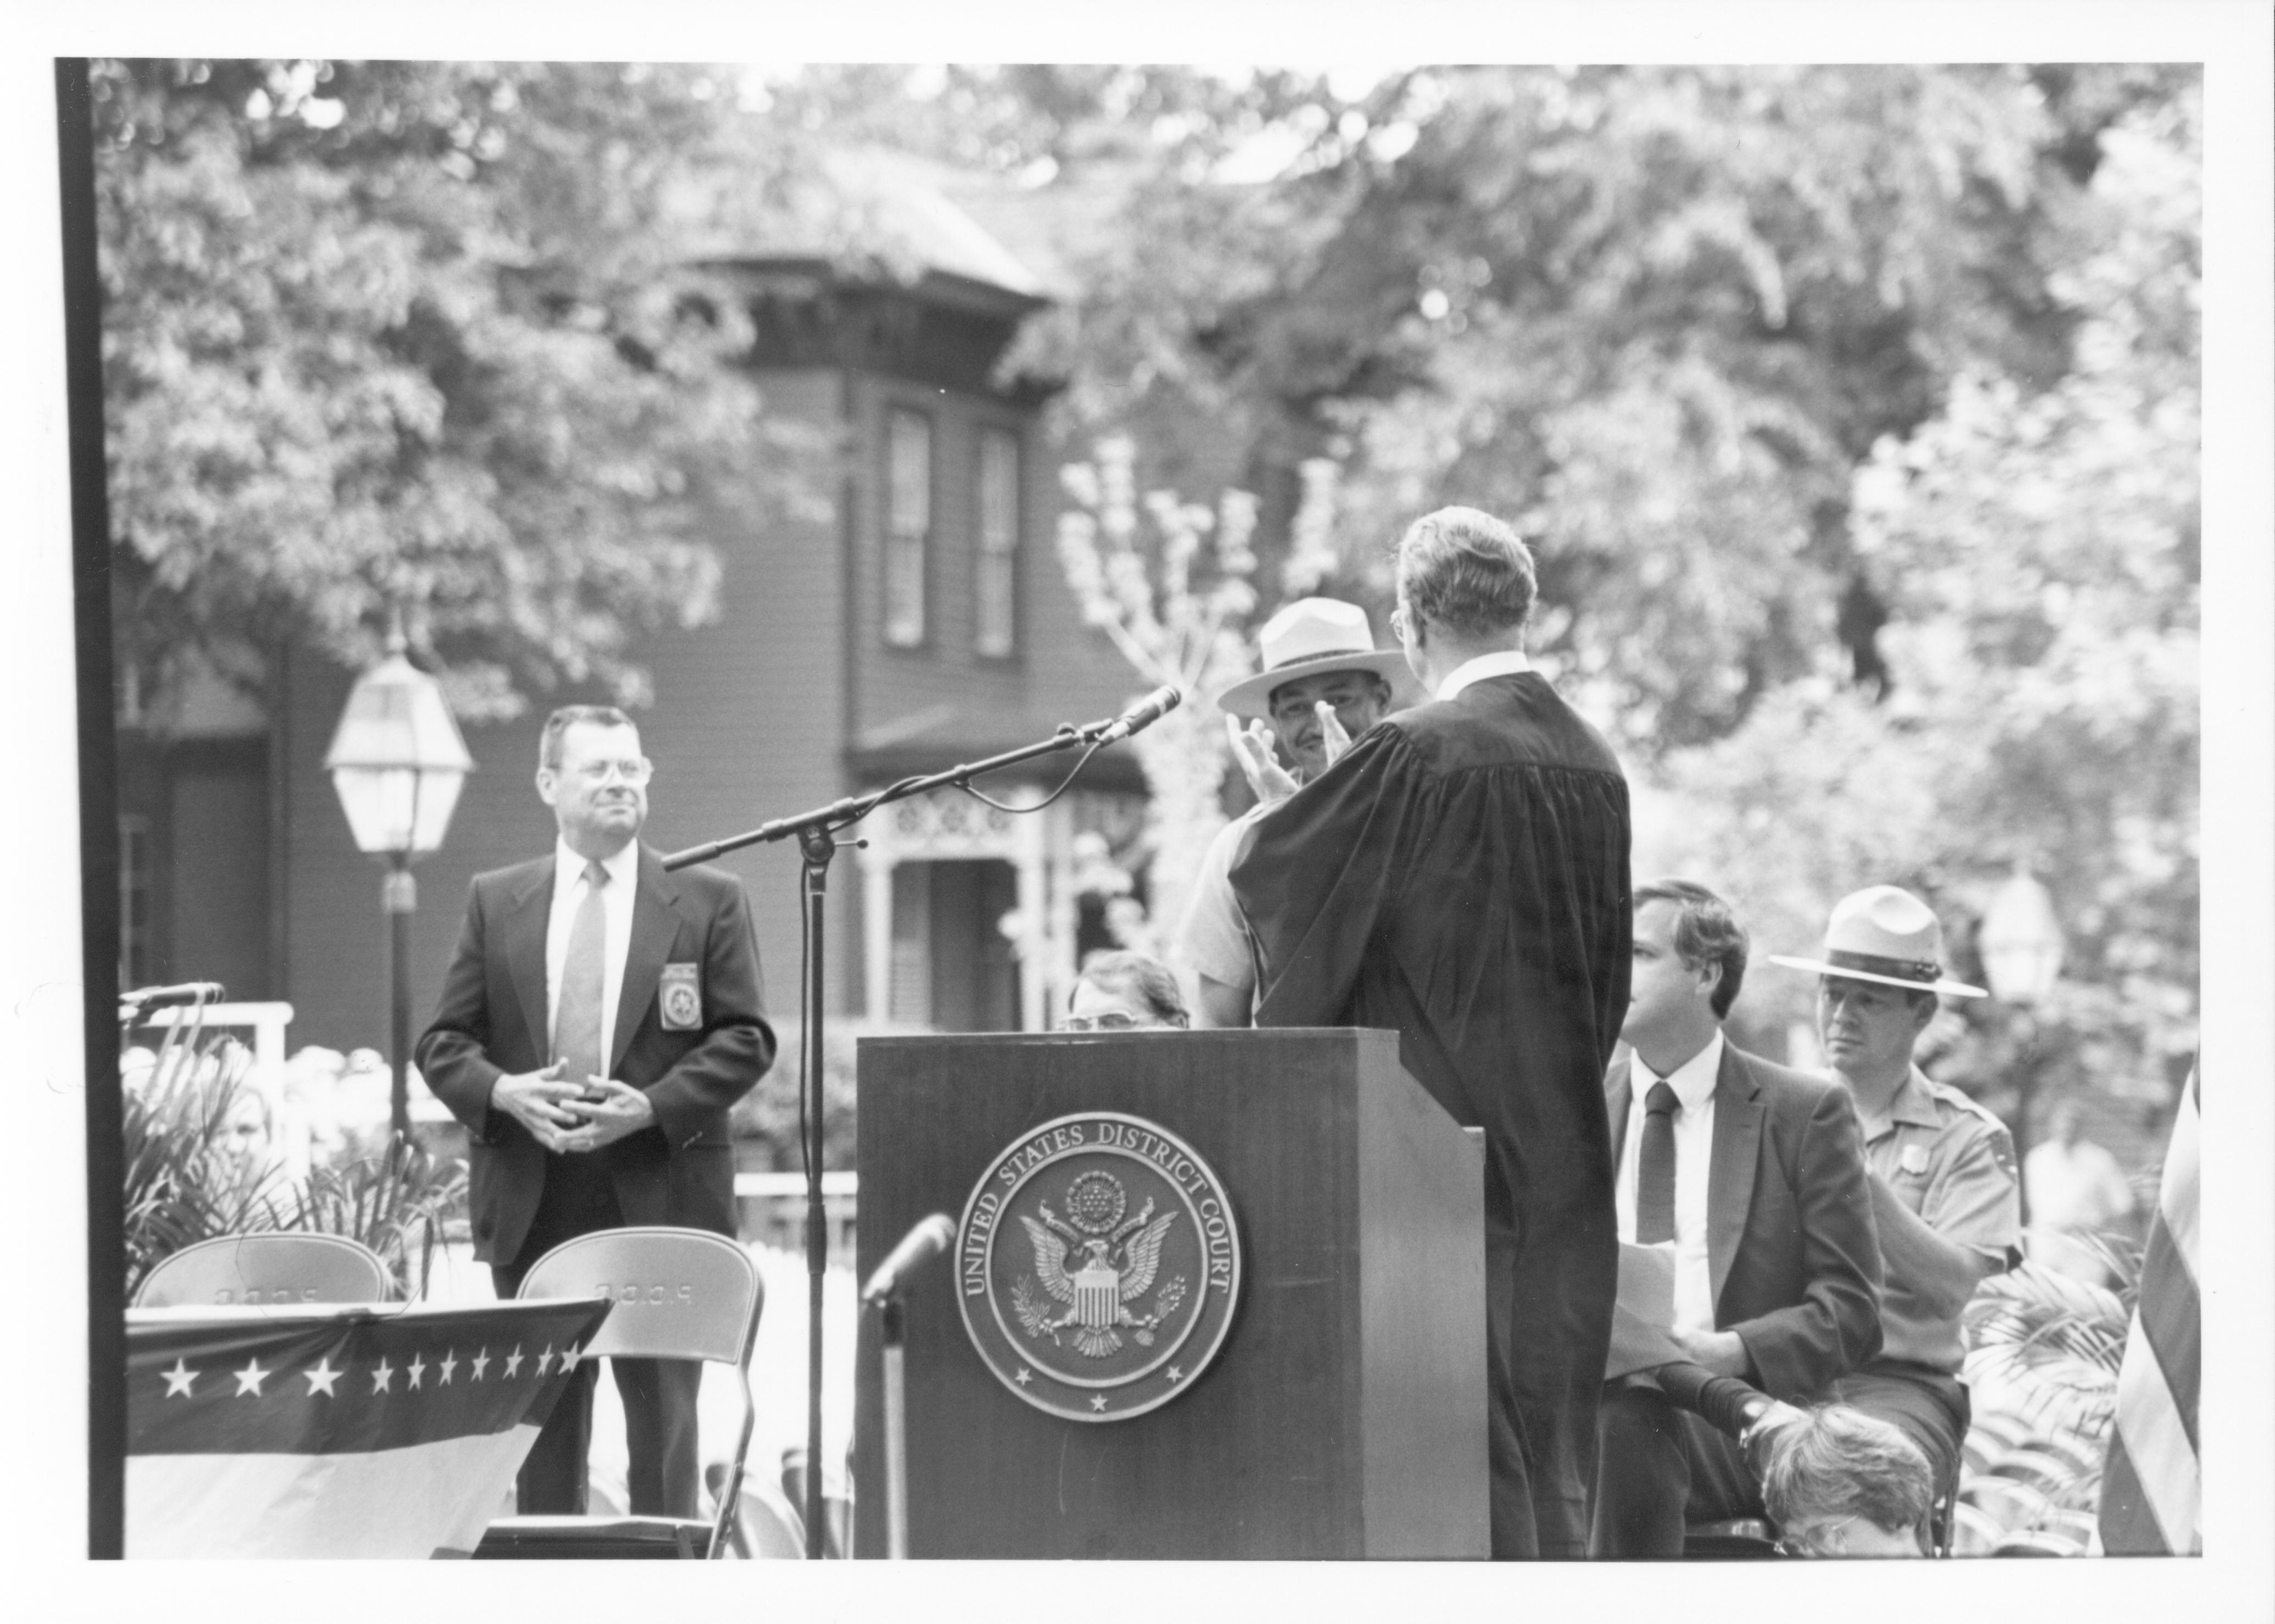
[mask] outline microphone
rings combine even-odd
[[[227,996],[223,984],[208,981],[143,988],[120,994],[122,1007],[137,1011],[172,1007],[222,1001]]]
[[[914,1226],[872,1275],[862,1290],[860,1302],[864,1307],[882,1302],[897,1293],[905,1277],[955,1242],[956,1225],[945,1213],[934,1212]]]
[[[1183,696],[1174,685],[1164,685],[1154,690],[1138,704],[1117,717],[1097,736],[1096,743],[1100,747],[1126,739],[1152,724],[1181,704]]]

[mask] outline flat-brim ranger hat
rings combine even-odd
[[[1258,634],[1263,671],[1230,686],[1215,699],[1220,708],[1236,715],[1268,720],[1270,693],[1290,681],[1346,670],[1364,671],[1382,676],[1395,687],[1409,668],[1402,650],[1376,648],[1367,615],[1361,606],[1317,596],[1288,605],[1271,617]]]
[[[1836,903],[1828,923],[1822,960],[1769,955],[1771,963],[1825,975],[1956,996],[1988,996],[1985,989],[1946,978],[1942,972],[1942,933],[1937,916],[1925,903],[1907,891],[1890,886],[1874,886],[1853,894]]]

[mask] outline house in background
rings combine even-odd
[[[986,187],[917,161],[869,152],[833,158],[831,178],[893,228],[923,268],[913,281],[851,280],[795,247],[729,257],[759,333],[749,360],[768,412],[812,425],[838,448],[815,483],[827,499],[799,516],[718,524],[722,615],[714,624],[646,643],[654,703],[636,717],[656,770],[646,840],[665,852],[1048,736],[1058,724],[1111,714],[1146,684],[1080,616],[1054,555],[1059,462],[1039,424],[1048,382],[997,378],[994,367],[1022,322],[1062,289],[1026,232],[1017,258],[956,201]],[[355,674],[300,650],[271,676],[283,703],[268,712],[216,681],[191,684],[164,716],[145,714],[126,678],[118,718],[123,980],[221,979],[235,998],[290,1001],[292,1046],[384,1046],[388,965],[378,866],[357,852],[321,762]],[[1143,782],[1127,747],[1100,752],[1067,797],[1039,814],[1014,817],[950,791],[879,812],[845,837],[866,840],[832,867],[826,933],[829,1007],[838,1014],[957,1031],[1039,1029],[1068,993],[1078,950],[1105,942],[1077,907],[1073,849],[1086,830],[1126,851],[1143,816]],[[544,707],[599,695],[563,691],[511,724],[465,729],[475,761],[442,850],[420,863],[411,951],[416,1020],[430,1011],[455,942],[470,877],[548,850],[553,825],[531,784]],[[797,1016],[799,854],[788,843],[748,849],[720,860],[745,880],[776,1020]],[[1074,765],[1068,752],[983,780],[995,800],[1034,804]],[[1023,200],[1007,189],[987,199],[1001,220]]]

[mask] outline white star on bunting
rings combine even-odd
[[[307,1396],[314,1396],[321,1391],[325,1396],[336,1396],[334,1386],[345,1371],[334,1371],[329,1367],[328,1355],[321,1358],[318,1367],[302,1372],[309,1386]]]
[[[195,1377],[199,1372],[187,1367],[184,1358],[178,1356],[177,1363],[173,1370],[161,1372],[167,1385],[166,1396],[193,1396],[192,1388]]]
[[[233,1373],[238,1384],[236,1396],[265,1396],[261,1391],[261,1384],[271,1372],[261,1370],[256,1361],[249,1360],[247,1367]]]
[[[503,1378],[510,1379],[516,1376],[523,1357],[519,1346],[518,1344],[507,1360],[503,1374]]]
[[[408,1386],[414,1389],[420,1387],[423,1371],[427,1368],[421,1357],[414,1350],[414,1361],[407,1367]]]
[[[440,1366],[439,1385],[450,1385],[457,1363],[454,1348],[446,1351],[446,1357]]]
[[[1017,1373],[1016,1379],[1023,1387],[1030,1383],[1032,1378],[1032,1372],[1030,1369],[1022,1368]]]
[[[553,1358],[553,1348],[549,1343],[545,1346],[536,1364],[534,1374],[540,1377],[547,1374]]]
[[[1179,1366],[1172,1365],[1166,1371],[1167,1379],[1174,1384],[1183,1379],[1183,1373]]]
[[[372,1373],[374,1394],[389,1390],[394,1371],[382,1356],[382,1362]]]
[[[1091,1401],[1091,1406],[1094,1411],[1102,1412],[1107,1409],[1107,1398],[1101,1394],[1092,1395]]]
[[[572,1345],[560,1355],[558,1369],[560,1374],[566,1375],[574,1370],[581,1356],[581,1350]]]
[[[471,1379],[478,1381],[483,1379],[486,1367],[490,1361],[485,1346],[472,1362],[472,1376]]]

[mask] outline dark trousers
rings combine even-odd
[[[1760,1487],[1734,1440],[1690,1412],[1677,1409],[1655,1385],[1625,1379],[1606,1386],[1598,1416],[1599,1446],[1590,1555],[1626,1560],[1682,1557],[1687,1522],[1764,1515]]]
[[[697,1413],[701,1363],[684,1360],[611,1359],[609,1363],[626,1419],[629,1509],[634,1514],[693,1518],[699,1514]],[[533,1446],[518,1476],[518,1510],[523,1514],[586,1514],[588,1503],[588,1464],[597,1365],[580,1362]],[[547,1184],[530,1231],[512,1265],[493,1265],[494,1285],[499,1298],[512,1298],[530,1267],[551,1248],[578,1235],[624,1226],[602,1153],[547,1157]]]
[[[1926,1366],[1884,1358],[1834,1381],[1825,1397],[1856,1408],[1897,1426],[1919,1446],[1929,1461],[1938,1497],[1955,1484],[1960,1470],[1962,1446],[1972,1411],[1967,1387],[1954,1377]]]
[[[1485,1236],[1488,1348],[1489,1550],[1493,1560],[1571,1560],[1588,1555],[1588,1491],[1593,1478],[1598,1379],[1543,1386],[1537,1350],[1543,1341],[1586,1351],[1562,1360],[1600,1375],[1608,1333],[1608,1301],[1591,1343],[1553,1289],[1545,1291],[1536,1265],[1529,1295],[1515,1204],[1500,1158],[1488,1155]],[[1528,1351],[1534,1356],[1529,1392],[1517,1377]]]

